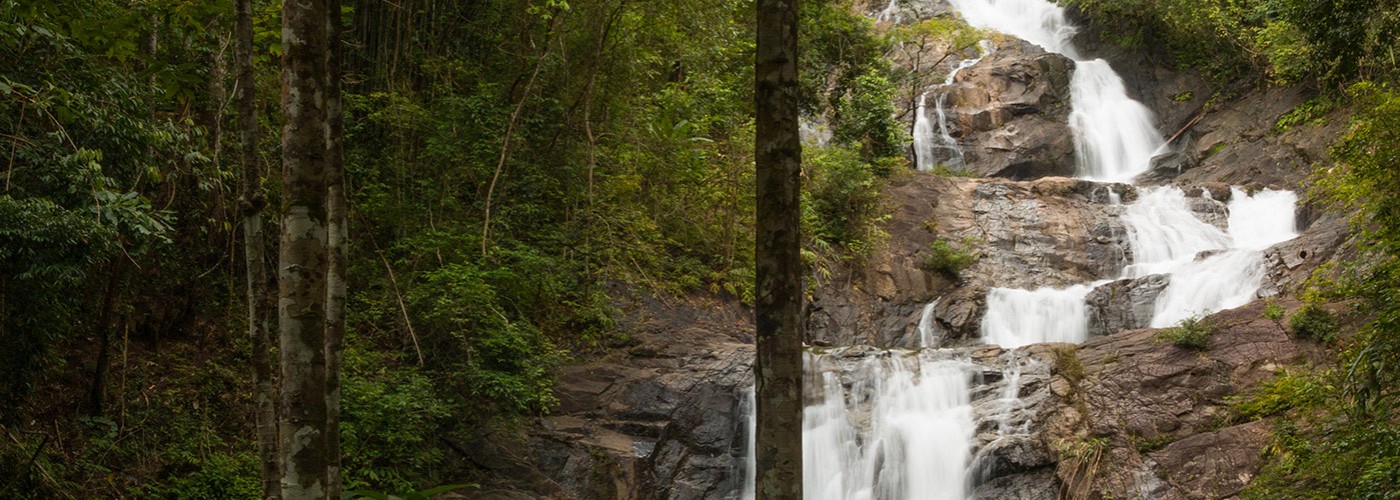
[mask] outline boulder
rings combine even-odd
[[[946,101],[950,133],[963,148],[965,167],[974,174],[1024,180],[1057,175],[1073,175],[1076,169],[1073,138],[1068,122],[1070,96],[1069,85],[1073,61],[1061,55],[1046,52],[1038,46],[1013,38],[1007,38],[979,62],[958,72],[952,84],[938,87],[935,96]]]
[[[1156,274],[1138,278],[1118,280],[1095,288],[1086,298],[1089,308],[1089,335],[1100,336],[1124,331],[1149,327],[1154,314],[1156,299],[1166,288],[1170,281],[1167,275]]]

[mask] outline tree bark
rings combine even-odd
[[[800,145],[798,123],[797,78],[797,0],[758,0],[756,83],[756,182],[757,194],[756,248],[757,284],[755,310],[757,329],[757,356],[755,367],[757,415],[756,436],[756,500],[801,500],[802,494],[802,328],[800,315],[802,301],[799,222],[800,184]]]
[[[300,0],[283,2],[282,50],[282,106],[286,120],[282,140],[283,170],[282,220],[279,273],[279,341],[282,379],[279,441],[283,447],[282,497],[288,500],[328,498],[331,486],[329,466],[330,460],[328,418],[326,314],[327,310],[328,230],[328,105],[330,97],[328,62],[327,0]]]
[[[106,397],[106,381],[110,357],[112,330],[112,319],[116,298],[119,291],[123,273],[124,265],[120,260],[113,264],[113,268],[105,291],[96,329],[99,339],[99,354],[94,368],[93,381],[89,396],[91,409],[90,414],[95,417],[105,417],[104,409]]]
[[[345,308],[348,290],[346,278],[346,249],[348,236],[347,213],[343,158],[343,121],[341,65],[341,0],[328,0],[328,40],[327,63],[329,78],[327,107],[328,133],[327,142],[328,194],[328,259],[326,319],[327,435],[328,470],[330,483],[328,498],[338,499],[341,495],[339,428],[341,383],[340,379],[345,331]]]
[[[281,472],[278,445],[278,416],[276,400],[276,385],[271,356],[271,317],[275,304],[266,253],[267,241],[263,227],[266,198],[262,183],[264,173],[259,160],[259,125],[256,114],[256,94],[253,61],[253,27],[252,0],[237,0],[235,27],[236,49],[236,79],[239,138],[240,142],[239,159],[242,175],[242,196],[240,210],[243,220],[244,252],[247,282],[248,326],[255,391],[255,421],[263,500],[276,500],[281,498],[280,480]]]

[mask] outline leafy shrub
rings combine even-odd
[[[1292,315],[1289,319],[1290,332],[1297,337],[1310,339],[1326,344],[1335,341],[1339,328],[1337,318],[1329,311],[1315,304],[1307,304]]]
[[[1283,307],[1278,304],[1271,301],[1265,305],[1263,313],[1264,318],[1277,321],[1281,319],[1285,316],[1286,312]]]
[[[1244,397],[1230,397],[1227,401],[1236,415],[1247,420],[1253,420],[1282,414],[1291,409],[1309,407],[1325,400],[1334,390],[1326,381],[1324,377],[1308,372],[1283,371],[1277,373],[1274,378],[1267,380]]]
[[[1216,333],[1217,328],[1212,321],[1198,316],[1194,316],[1183,320],[1176,326],[1164,329],[1158,335],[1158,339],[1169,342],[1178,347],[1195,350],[1207,350],[1210,345],[1210,337]]]
[[[442,460],[442,448],[435,443],[443,420],[452,415],[453,406],[436,393],[431,379],[415,367],[397,365],[384,355],[353,348],[346,351],[345,364],[346,372],[343,378],[341,437],[345,459],[342,468],[347,489],[373,488],[400,491],[412,491],[419,482],[432,477],[432,473]]]
[[[165,498],[199,500],[219,500],[233,498],[256,498],[262,493],[256,456],[251,450],[235,454],[214,453],[204,458],[199,464],[199,468],[189,475],[173,480],[170,485],[155,495]]]
[[[975,264],[979,258],[978,254],[974,253],[966,248],[975,245],[975,240],[966,240],[960,245],[954,245],[943,239],[935,239],[930,245],[930,250],[924,261],[925,268],[929,270],[939,272],[950,278],[958,279],[960,273]]]
[[[857,251],[865,250],[878,236],[880,182],[868,164],[862,161],[858,153],[848,148],[832,146],[808,151],[804,158],[804,172],[808,178],[803,207],[807,231],[822,245],[835,246]]]

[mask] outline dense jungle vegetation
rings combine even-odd
[[[633,294],[709,292],[751,301],[753,282],[753,5],[748,1],[376,0],[344,4],[345,156],[350,204],[350,291],[342,422],[346,488],[400,491],[473,480],[471,467],[451,453],[489,433],[512,433],[522,416],[548,412],[553,404],[551,368],[626,341],[613,332],[617,302]],[[0,139],[5,157],[0,209],[0,432],[0,496],[246,498],[258,495],[243,290],[232,47],[232,0],[0,0]],[[891,44],[844,0],[805,5],[803,109],[831,138],[808,146],[806,228],[809,266],[837,266],[876,242],[877,196],[882,179],[904,170],[905,133],[893,119],[894,78],[884,57]],[[261,158],[266,171],[278,172],[280,4],[255,1],[255,54]],[[261,180],[275,199],[279,177]]]
[[[1293,334],[1332,345],[1338,355],[1335,364],[1309,372],[1289,372],[1236,404],[1242,418],[1274,417],[1274,441],[1266,451],[1266,468],[1246,492],[1247,497],[1265,499],[1288,498],[1392,498],[1400,488],[1400,86],[1400,4],[1385,0],[1241,0],[1219,1],[1155,0],[1069,0],[1070,4],[1102,26],[1105,40],[1134,48],[1150,48],[1180,67],[1200,69],[1224,86],[1242,80],[1251,85],[1301,84],[1317,88],[1317,97],[1280,120],[1278,129],[1335,116],[1333,110],[1349,110],[1350,123],[1329,151],[1329,159],[1316,165],[1310,192],[1311,202],[1351,215],[1357,258],[1344,265],[1322,270],[1300,294],[1308,305],[1287,320]],[[1324,304],[1361,325],[1346,330]]]

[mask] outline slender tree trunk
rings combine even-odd
[[[347,297],[346,264],[348,229],[343,157],[343,121],[341,65],[341,0],[328,0],[328,41],[327,64],[329,73],[327,110],[328,130],[327,148],[328,188],[328,261],[326,317],[327,403],[328,418],[327,429],[328,470],[330,483],[329,498],[338,499],[341,493],[339,430],[341,385],[340,378],[345,330],[345,306]]]
[[[757,200],[756,245],[757,285],[755,309],[757,328],[757,357],[755,365],[757,415],[756,446],[757,461],[756,500],[800,500],[802,496],[802,353],[800,241],[799,228],[800,151],[797,92],[797,0],[758,0],[756,83],[756,176]]]
[[[242,173],[242,197],[240,209],[242,215],[247,286],[248,326],[255,391],[255,417],[263,500],[281,499],[280,477],[281,473],[278,445],[278,416],[276,400],[276,384],[271,356],[272,340],[272,314],[275,309],[274,294],[266,256],[267,238],[263,227],[266,198],[262,182],[264,173],[259,160],[259,125],[256,113],[256,90],[252,58],[253,44],[252,0],[236,0],[235,51],[239,142],[239,160]]]
[[[283,2],[282,106],[286,119],[282,140],[283,170],[282,220],[279,273],[279,340],[282,380],[279,438],[283,458],[282,495],[287,500],[327,498],[331,488],[328,441],[335,438],[328,433],[326,334],[328,244],[328,145],[327,106],[330,94],[326,53],[328,49],[327,0],[298,0]]]
[[[104,409],[107,392],[106,387],[106,381],[110,358],[112,330],[112,319],[116,298],[120,288],[124,266],[120,260],[114,263],[104,296],[96,327],[99,338],[99,353],[94,369],[92,385],[89,396],[92,416],[101,417],[105,415]]]

